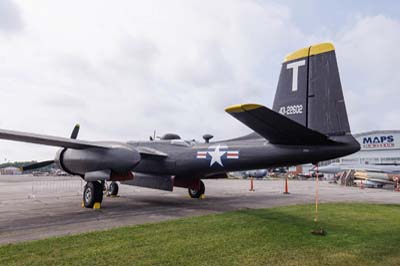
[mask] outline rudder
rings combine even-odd
[[[334,46],[330,43],[322,43],[295,51],[287,56],[283,62],[273,106],[273,110],[306,127],[329,136],[338,135],[343,135],[350,132],[350,128],[347,115],[336,58]]]

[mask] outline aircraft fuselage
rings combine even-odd
[[[284,166],[290,164],[295,165],[310,162],[317,162],[339,157],[357,150],[359,147],[352,142],[350,137],[342,136],[341,139],[344,143],[339,145],[322,145],[304,146],[274,145],[262,138],[247,140],[232,140],[209,143],[199,143],[180,141],[161,141],[139,142],[128,142],[128,144],[135,148],[142,146],[151,147],[160,151],[168,152],[168,157],[157,160],[151,159],[146,161],[146,157],[142,157],[140,162],[133,171],[138,172],[156,174],[166,174],[192,177],[203,177],[209,174],[234,171],[239,171]]]

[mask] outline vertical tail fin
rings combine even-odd
[[[350,132],[350,128],[347,115],[338,69],[334,46],[330,43],[322,43],[298,50],[288,55],[283,62],[273,106],[273,110],[293,120],[306,127],[327,135],[343,135]]]

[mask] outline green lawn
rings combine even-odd
[[[309,233],[315,226],[313,220],[313,205],[306,205],[256,210],[247,210],[207,216],[181,219],[173,221],[135,226],[84,234],[2,246],[0,248],[0,265],[375,265],[400,265],[400,205],[345,204],[321,204],[320,209],[320,225],[329,233],[325,236],[316,236]]]

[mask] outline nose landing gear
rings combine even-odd
[[[117,184],[114,180],[113,183],[112,181],[108,188],[108,193],[110,196],[114,196],[114,197],[118,195],[119,188],[118,183]]]

